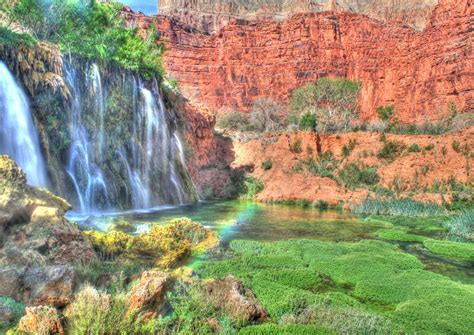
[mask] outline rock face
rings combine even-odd
[[[454,103],[458,111],[467,112],[474,110],[473,72],[474,62],[474,33],[472,29],[473,5],[471,0],[440,0],[430,17],[428,25],[422,33],[397,25],[387,25],[358,14],[326,12],[320,13],[298,14],[284,21],[264,20],[250,21],[235,19],[214,34],[208,34],[193,30],[187,25],[165,16],[159,16],[153,19],[128,13],[129,20],[145,28],[154,22],[163,36],[171,41],[164,61],[171,76],[176,79],[182,92],[194,104],[201,104],[213,111],[235,109],[246,111],[258,97],[268,97],[286,102],[294,89],[324,76],[343,76],[364,82],[360,97],[361,114],[366,118],[374,118],[376,107],[395,103],[397,116],[404,122],[422,122],[439,119],[449,114],[448,103]]]
[[[268,314],[258,302],[254,294],[239,281],[230,275],[222,279],[210,279],[203,284],[205,294],[209,303],[213,304],[224,312],[230,314],[234,318],[246,322],[260,322],[266,320]]]
[[[404,23],[416,29],[423,29],[427,22],[433,7],[437,4],[437,0],[401,0],[397,1],[389,0],[288,0],[194,0],[159,0],[159,14],[176,16],[182,21],[205,31],[214,31],[223,26],[232,18],[256,19],[265,17],[283,19],[298,13],[330,11],[342,11],[359,13],[383,21]]]

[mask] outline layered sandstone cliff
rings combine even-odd
[[[294,15],[289,20],[279,21],[269,19],[250,21],[234,19],[217,33],[209,35],[198,31],[183,23],[167,16],[159,16],[153,19],[128,13],[129,19],[145,28],[154,22],[161,33],[169,42],[165,62],[171,77],[176,79],[184,95],[194,103],[201,104],[213,111],[228,109],[249,110],[255,100],[260,97],[269,97],[278,101],[286,102],[295,88],[324,76],[342,76],[362,81],[363,85],[360,99],[361,113],[364,118],[374,118],[377,106],[395,104],[397,115],[402,122],[423,122],[442,118],[450,113],[448,106],[454,102],[459,112],[472,112],[474,108],[474,57],[473,0],[441,0],[433,12],[425,30],[421,33],[399,25],[386,25],[358,14],[326,12]]]
[[[285,19],[294,14],[328,11],[339,11],[359,13],[386,22],[400,22],[421,31],[425,26],[432,10],[439,0],[306,0],[196,0],[159,0],[159,7],[160,14],[176,16],[182,21],[205,31],[215,31],[228,23],[231,18],[255,19],[260,18],[268,18]]]

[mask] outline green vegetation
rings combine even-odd
[[[474,243],[464,243],[449,241],[444,241],[434,240],[428,239],[423,242],[424,246],[432,253],[457,260],[470,262],[474,262]]]
[[[322,153],[315,158],[309,157],[302,163],[305,165],[308,172],[316,176],[325,177],[335,179],[334,172],[338,166],[339,162],[334,156],[334,155],[331,151],[327,151]]]
[[[12,19],[29,29],[37,39],[47,40],[58,44],[63,52],[79,55],[97,61],[117,62],[125,68],[138,73],[148,78],[155,76],[161,76],[163,72],[161,57],[165,46],[159,42],[159,36],[153,28],[148,31],[146,38],[142,38],[139,34],[138,28],[127,28],[120,11],[123,6],[114,2],[108,3],[99,3],[94,0],[81,2],[76,0],[19,0],[10,12]]]
[[[376,109],[376,111],[379,117],[382,121],[390,122],[393,118],[395,114],[395,106],[393,105],[388,105],[386,106],[381,106]]]
[[[324,132],[332,132],[340,130],[344,131],[348,130],[349,125],[358,115],[357,97],[361,86],[360,82],[353,81],[343,78],[323,78],[314,83],[309,83],[295,90],[291,98],[290,105],[291,110],[290,123],[301,126],[304,129],[312,129]]]
[[[338,173],[339,178],[347,187],[354,188],[361,186],[369,186],[377,184],[379,182],[378,167],[370,167],[363,164],[351,163],[347,163]]]
[[[292,143],[290,143],[290,152],[298,154],[303,152],[303,151],[301,143],[301,139],[297,139]]]
[[[187,256],[194,252],[206,250],[217,243],[217,237],[214,233],[206,229],[201,225],[193,222],[189,219],[183,218],[172,220],[169,225],[164,226],[154,225],[147,234],[143,234],[138,236],[134,236],[118,231],[103,233],[96,231],[90,231],[86,232],[96,252],[107,259],[117,259],[125,263],[132,261],[138,264],[144,264],[153,265],[162,268],[170,268]]]
[[[272,167],[273,165],[271,160],[267,159],[262,162],[262,168],[267,171],[268,170],[272,169]]]
[[[474,210],[465,210],[461,213],[455,216],[445,223],[449,231],[449,235],[451,239],[465,241],[469,241],[474,242]]]
[[[342,154],[344,157],[345,158],[349,157],[352,152],[355,148],[357,144],[357,141],[354,139],[350,139],[349,142],[342,147]]]
[[[8,297],[6,297],[0,296],[0,309],[5,308],[6,308],[12,311],[12,320],[10,321],[0,321],[0,333],[4,333],[7,329],[19,321],[19,319],[23,316],[24,312],[25,305],[22,303],[16,301]]]
[[[411,234],[399,229],[391,229],[389,230],[382,230],[378,232],[377,231],[377,236],[383,240],[401,242],[410,242],[408,243],[417,242],[422,242],[428,238],[422,236]]]
[[[221,113],[217,115],[216,126],[220,129],[224,130],[237,131],[241,131],[247,127],[248,121],[244,118],[240,112],[236,111],[232,111],[225,113]]]
[[[439,275],[423,270],[423,264],[415,257],[402,252],[390,244],[378,241],[364,241],[357,243],[336,243],[306,240],[292,240],[272,243],[263,243],[251,241],[233,241],[230,245],[232,256],[223,260],[205,261],[197,266],[196,271],[205,277],[223,277],[230,273],[242,280],[255,294],[269,314],[271,324],[241,330],[265,334],[292,325],[317,326],[338,333],[433,333],[469,333],[474,326],[471,314],[474,307],[474,287],[461,284]],[[300,327],[302,334],[307,328]]]
[[[0,45],[14,46],[23,45],[31,46],[35,44],[36,43],[36,39],[30,35],[28,34],[15,33],[4,27],[0,27]]]
[[[259,193],[264,190],[264,183],[260,180],[254,177],[247,177],[244,181],[240,196],[241,199],[253,199]]]
[[[407,147],[402,143],[403,142],[386,140],[385,142],[384,140],[384,146],[380,150],[376,156],[380,159],[384,159],[390,162],[394,161],[396,158],[400,156],[405,149]]]
[[[408,148],[408,152],[413,153],[417,153],[421,152],[421,149],[418,144],[414,143]]]
[[[287,335],[314,335],[333,334],[335,333],[321,327],[314,325],[286,324],[288,325],[264,324],[259,325],[251,326],[242,329],[239,331],[238,335],[274,335],[278,334]]]
[[[425,203],[410,199],[393,199],[389,200],[367,199],[361,204],[353,208],[355,213],[364,214],[387,215],[411,217],[419,217],[438,216],[444,214],[444,210],[435,204],[431,203]]]

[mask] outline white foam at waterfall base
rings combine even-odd
[[[11,157],[23,169],[27,176],[28,183],[34,186],[43,187],[47,187],[47,177],[45,165],[41,152],[39,142],[39,137],[32,118],[27,97],[9,70],[3,62],[0,62],[0,154],[5,154]]]

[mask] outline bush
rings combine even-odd
[[[272,161],[267,159],[262,162],[262,168],[267,171],[268,170],[272,169]]]
[[[299,121],[299,128],[302,130],[311,131],[315,131],[317,126],[317,121],[316,116],[314,113],[308,112],[303,115]]]
[[[357,144],[357,141],[354,139],[350,139],[348,143],[343,146],[342,150],[342,154],[345,158],[349,157],[352,152],[355,148]]]
[[[353,188],[363,185],[368,186],[374,185],[378,183],[380,179],[378,173],[378,167],[371,167],[361,164],[352,163],[348,163],[339,171],[338,175],[342,182],[348,187]]]
[[[303,152],[301,151],[303,151],[301,143],[301,139],[297,139],[292,143],[290,143],[290,152],[298,154]]]
[[[248,122],[242,115],[239,111],[232,111],[231,112],[223,113],[218,114],[216,124],[219,129],[233,131],[241,131],[247,128]]]
[[[389,105],[385,106],[381,106],[376,109],[376,111],[378,115],[381,120],[387,122],[391,121],[394,116],[395,112],[395,106],[393,105]]]
[[[19,321],[19,320],[24,314],[25,305],[22,303],[15,301],[15,300],[8,297],[0,296],[0,309],[3,305],[9,309],[13,312],[13,319],[11,322],[7,321],[1,321],[0,319],[0,333],[4,334],[8,328],[12,326]]]
[[[402,142],[386,140],[383,147],[379,151],[377,155],[378,159],[384,159],[390,162],[395,160],[398,156],[400,156],[404,149],[405,149],[405,145]]]
[[[252,177],[247,177],[244,181],[243,189],[240,198],[245,199],[253,199],[259,193],[264,190],[264,185],[262,181],[256,178]]]
[[[22,34],[13,32],[8,29],[4,27],[0,27],[0,45],[4,45],[11,46],[15,47],[21,45],[31,46],[35,44],[36,43],[36,39],[32,36],[28,34]]]
[[[304,86],[297,89],[293,92],[290,102],[290,106],[292,115],[292,122],[301,125],[300,120],[304,118],[303,125],[308,128],[314,128],[316,120],[318,130],[322,132],[342,130],[347,131],[349,125],[358,115],[357,97],[361,86],[360,82],[353,81],[343,78],[323,78],[314,83],[309,83]]]
[[[307,158],[304,162],[304,164],[309,172],[314,175],[319,176],[324,178],[325,177],[334,179],[334,173],[339,163],[335,158],[331,151],[327,151],[322,153],[315,159],[311,157]]]
[[[282,111],[282,107],[269,98],[258,98],[254,103],[250,114],[249,127],[253,130],[262,132],[275,131],[281,128],[286,125],[286,121],[283,115]]]
[[[414,143],[408,148],[408,152],[413,153],[417,153],[421,152],[421,149],[418,144]]]

